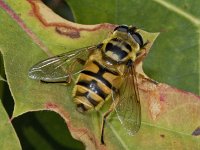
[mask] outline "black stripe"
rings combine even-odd
[[[120,60],[127,56],[129,54],[127,52],[122,50],[121,48],[117,46],[112,44],[113,43],[109,43],[107,44],[105,49],[107,50],[105,51],[110,51],[117,55],[118,55],[118,56]]]
[[[110,41],[121,42],[123,40],[116,38],[114,38]]]
[[[85,70],[81,71],[81,73],[91,76],[98,79],[103,83],[109,88],[111,89],[112,87],[111,83],[98,74],[96,73],[91,72],[91,71],[90,71]]]
[[[98,95],[103,99],[105,99],[107,96],[107,94],[102,91],[97,84],[97,81],[93,80],[88,82],[84,81],[80,81],[76,84],[79,85],[83,86],[89,89]],[[88,94],[89,96],[89,93]]]
[[[113,50],[109,50],[111,51],[115,54],[118,55],[119,59],[122,59],[128,55],[129,54],[125,51],[124,51],[119,47],[115,45],[114,45],[112,49]]]
[[[100,103],[94,100],[94,99],[90,97],[90,93],[88,92],[83,93],[79,92],[78,93],[77,91],[76,96],[82,96],[86,98],[94,107],[98,105]]]
[[[102,75],[107,72],[117,76],[119,75],[118,72],[112,71],[107,68],[96,61],[93,61],[93,63],[97,65],[99,68],[99,72],[98,70],[97,74]]]
[[[86,97],[89,101],[94,107],[98,105],[100,103],[94,100],[94,99],[90,97],[90,93],[88,92],[85,93]]]
[[[130,53],[132,50],[132,49],[129,43],[125,42],[120,39],[116,38],[114,38],[110,41],[119,42],[117,43],[124,42],[122,43],[129,51]],[[112,49],[113,44],[111,43],[109,44],[107,44],[106,49]]]
[[[77,108],[80,108],[82,112],[83,111],[87,111],[87,110],[84,105],[85,104],[80,103],[82,104],[77,104]]]
[[[127,50],[128,49],[130,53],[132,50],[131,46],[127,43],[124,43],[124,44]]]

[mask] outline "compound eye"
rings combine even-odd
[[[141,48],[143,45],[143,40],[140,34],[136,32],[135,32],[131,34],[134,39],[140,46]]]
[[[118,30],[116,31],[124,32],[128,32],[128,26],[124,25],[121,25],[117,27],[113,30],[115,31]]]

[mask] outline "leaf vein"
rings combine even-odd
[[[200,19],[197,18],[191,14],[186,12],[185,11],[181,9],[176,6],[175,6],[172,4],[163,0],[154,0],[152,1],[156,2],[172,11],[177,13],[178,14],[184,17],[188,20],[195,24],[197,26],[199,26],[200,24]]]

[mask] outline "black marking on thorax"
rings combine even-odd
[[[122,39],[114,38],[110,41],[118,42],[116,43],[122,43],[122,46],[123,44],[130,53],[132,50],[132,49],[129,43],[126,42],[121,40]]]
[[[105,50],[107,53],[107,51],[111,51],[112,52],[118,56],[119,60],[121,60],[127,56],[129,54],[127,52],[121,49],[122,48],[118,46],[111,43],[107,43]]]

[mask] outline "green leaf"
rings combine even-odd
[[[193,94],[176,89],[164,84],[160,84],[156,85],[147,80],[139,80],[139,87],[141,99],[142,113],[142,125],[140,131],[134,136],[128,136],[117,119],[114,113],[105,127],[105,136],[106,146],[100,145],[101,115],[109,107],[110,101],[103,107],[100,113],[95,112],[82,115],[75,111],[75,107],[71,98],[71,93],[73,86],[67,86],[56,84],[45,84],[29,79],[27,75],[29,69],[32,65],[45,58],[49,55],[53,55],[74,49],[100,43],[113,28],[115,26],[110,24],[88,25],[74,24],[63,19],[57,16],[40,1],[23,1],[19,2],[8,0],[5,2],[0,0],[0,18],[5,18],[0,25],[0,49],[3,54],[6,74],[10,89],[15,100],[14,117],[18,116],[26,112],[40,110],[52,110],[60,114],[64,119],[73,137],[84,142],[88,149],[195,149],[199,149],[199,136],[194,136],[200,123],[199,117],[200,113],[200,98]],[[199,94],[199,60],[198,56],[199,44],[199,33],[195,32],[199,29],[199,21],[191,14],[197,15],[197,4],[187,2],[186,9],[183,5],[179,6],[174,2],[158,0],[150,1],[98,1],[92,2],[88,0],[76,2],[71,0],[67,0],[78,23],[89,24],[105,22],[120,24],[133,24],[140,28],[142,28],[152,31],[162,31],[144,62],[144,69],[146,74],[156,80]],[[106,3],[105,8],[101,5]],[[152,35],[147,33],[145,37],[148,38],[147,35]],[[186,13],[182,13],[187,9]]]
[[[54,112],[44,111],[39,111],[35,112],[32,112],[26,113],[12,120],[12,124],[13,123],[21,143],[22,147],[22,149],[83,149],[83,144],[78,141],[74,140],[71,136],[69,131],[67,130],[66,129],[66,125],[62,118],[58,114]]]
[[[11,123],[11,119],[8,116],[1,102],[0,105],[0,112],[1,116],[0,129],[1,136],[0,137],[0,148],[3,150],[10,150],[17,149],[15,150],[19,149],[20,150],[21,148],[20,143],[17,136]]]

